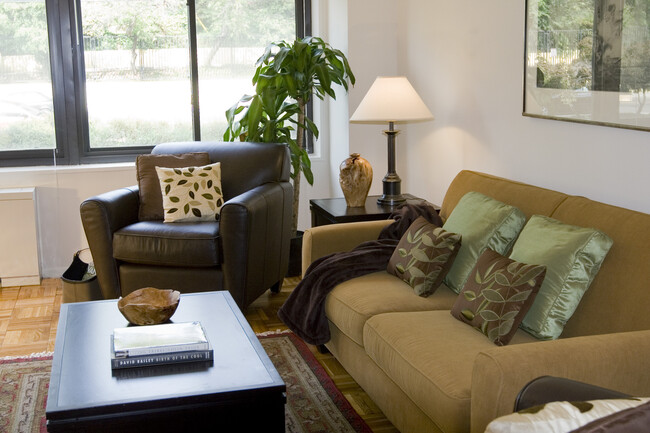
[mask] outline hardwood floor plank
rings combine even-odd
[[[17,287],[2,287],[4,288],[0,288],[0,300],[15,300],[18,298],[18,294],[21,288]]]
[[[0,357],[9,356],[21,356],[44,352],[53,352],[56,338],[56,333],[63,295],[63,287],[60,279],[44,279],[40,286],[9,287],[0,289]],[[308,345],[311,351],[346,398],[375,433],[399,433],[372,400],[345,370],[331,353],[321,354],[314,345]],[[286,278],[279,293],[275,294],[268,291],[250,305],[244,314],[253,329],[257,333],[282,331],[288,328],[277,318],[277,311],[300,281],[300,277]]]

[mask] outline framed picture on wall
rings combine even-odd
[[[526,0],[526,19],[523,115],[529,116],[650,131],[650,0]]]

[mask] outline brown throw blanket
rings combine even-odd
[[[329,341],[330,334],[324,307],[326,296],[336,285],[353,278],[386,269],[389,260],[400,239],[415,219],[422,216],[432,223],[442,227],[442,222],[434,208],[427,201],[409,201],[399,207],[389,216],[396,221],[384,228],[376,240],[364,242],[349,252],[334,253],[315,260],[308,268],[303,279],[293,291],[278,312],[279,318],[297,335],[309,344],[320,345]]]

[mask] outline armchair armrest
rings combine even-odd
[[[610,399],[631,397],[627,394],[582,382],[560,377],[548,376],[542,376],[533,380],[524,386],[517,396],[515,403],[514,411],[518,411],[532,407],[556,401],[585,401],[601,399]]]
[[[289,182],[263,184],[227,201],[221,209],[220,220],[220,235],[223,252],[224,288],[230,291],[240,308],[244,308],[270,287],[283,279],[288,268],[288,263],[292,210],[291,206],[293,191]]]
[[[319,258],[332,253],[337,252],[349,251],[361,243],[367,241],[377,239],[382,229],[395,220],[384,220],[334,224],[315,227],[306,230],[303,235],[302,254],[302,275],[312,262]]]
[[[517,394],[522,387],[536,377],[544,375],[558,376],[593,384],[601,387],[613,389],[635,396],[650,396],[650,375],[645,374],[650,356],[650,330],[638,331],[578,337],[492,348],[477,355],[474,365],[471,392],[471,429],[473,433],[483,432],[488,423],[499,416],[511,413]]]
[[[83,228],[92,254],[98,280],[105,299],[121,297],[117,264],[113,256],[113,234],[118,230],[128,225],[138,221],[139,192],[137,185],[105,193],[85,200],[80,207],[80,211]]]

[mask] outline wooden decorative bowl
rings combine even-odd
[[[175,312],[180,300],[180,292],[175,290],[163,289],[158,289],[151,287],[147,287],[137,290],[118,300],[118,309],[131,324],[138,325],[150,325],[159,324],[168,321]]]

